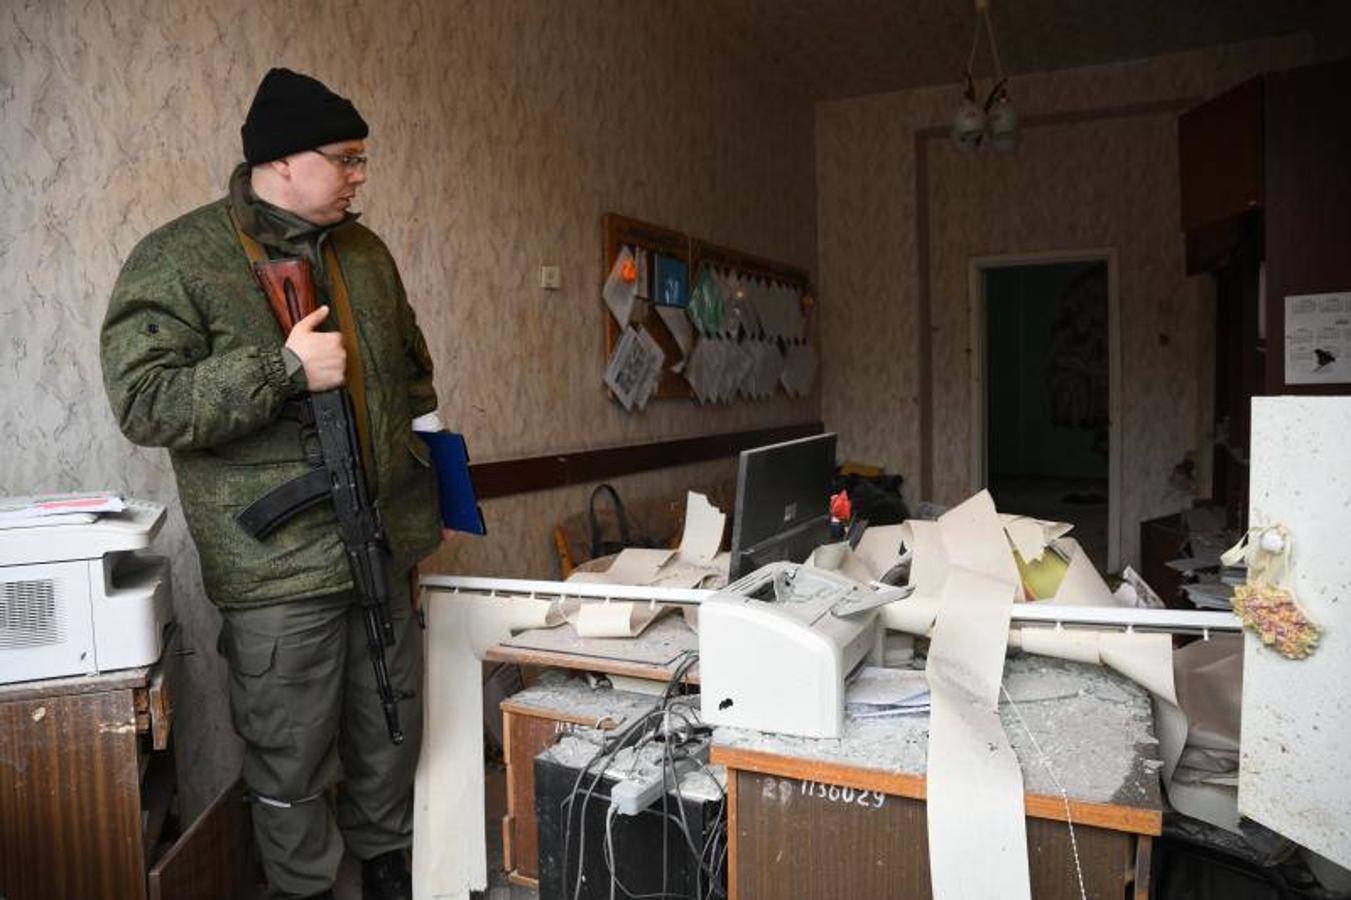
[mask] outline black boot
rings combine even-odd
[[[362,862],[363,900],[412,900],[411,876],[405,850],[393,850]]]

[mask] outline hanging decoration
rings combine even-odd
[[[989,10],[990,0],[975,0],[976,18],[972,45],[965,74],[964,100],[954,115],[952,137],[960,149],[974,151],[987,142],[997,151],[1010,151],[1017,147],[1020,135],[1018,114],[1012,103],[1007,90],[1007,79],[1003,73]],[[994,83],[983,102],[979,102],[974,71],[977,52],[979,48],[982,27],[987,36],[994,68]]]

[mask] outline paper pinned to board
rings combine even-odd
[[[630,248],[624,245],[617,255],[603,288],[603,298],[606,305],[621,327],[627,327],[630,321],[635,300],[638,293],[637,260]]]
[[[688,358],[694,346],[696,339],[695,333],[687,312],[686,308],[660,305],[653,308],[675,341],[682,355],[682,361]]]
[[[697,400],[702,404],[714,401],[714,389],[717,379],[717,369],[720,359],[716,347],[718,342],[714,339],[702,338],[697,341],[692,352],[687,358],[685,367],[682,374],[690,386]]]
[[[818,361],[814,350],[811,345],[805,344],[790,344],[787,349],[780,380],[788,394],[793,397],[806,397],[811,391],[815,378]]]
[[[705,494],[689,491],[687,495],[684,529],[678,552],[683,560],[710,563],[720,549],[726,522],[726,515],[710,502]]]
[[[662,349],[643,327],[631,327],[625,329],[613,352],[605,373],[604,382],[625,409],[631,411],[644,408],[657,387],[665,358]]]
[[[755,339],[747,342],[743,346],[748,348],[753,359],[753,363],[746,388],[752,398],[765,398],[773,394],[780,380],[784,365],[784,359],[775,342]]]

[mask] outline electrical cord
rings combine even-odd
[[[573,805],[583,780],[592,769],[597,769],[585,792],[578,818],[583,827],[579,838],[578,867],[573,894],[574,900],[578,900],[583,877],[582,862],[585,857],[585,814],[591,798],[605,771],[618,753],[627,746],[634,735],[638,735],[638,742],[642,742],[649,720],[661,712],[654,709],[625,728],[608,742],[602,734],[601,749],[579,772],[569,796],[562,801],[560,806],[565,807],[566,821],[563,863],[563,882],[567,883],[567,870],[570,857],[570,848],[573,813]]]
[[[661,900],[682,896],[669,892],[669,831],[673,823],[695,864],[695,900],[727,896],[721,882],[726,852],[726,829],[723,819],[727,801],[725,789],[703,762],[683,748],[712,732],[700,721],[697,709],[684,693],[686,678],[698,663],[698,652],[691,650],[680,655],[660,697],[658,705],[609,737],[602,734],[598,750],[577,774],[570,793],[560,804],[566,815],[563,860],[563,883],[568,881],[574,818],[579,826],[577,865],[571,900],[580,900],[585,858],[587,809],[600,783],[622,752],[629,749],[635,769],[643,751],[654,742],[661,743],[662,809],[643,811],[662,818],[662,877],[659,893],[635,894],[624,885],[615,870],[613,823],[618,811],[612,806],[606,813],[602,856],[609,874],[609,900],[621,894],[630,900]],[[676,763],[692,759],[719,791],[717,814],[712,825],[697,843],[686,815]],[[676,815],[669,811],[670,792],[675,791]]]

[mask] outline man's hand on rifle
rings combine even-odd
[[[315,392],[336,388],[344,384],[345,354],[341,333],[317,330],[329,315],[329,306],[321,306],[295,324],[285,344],[301,361],[309,390]]]

